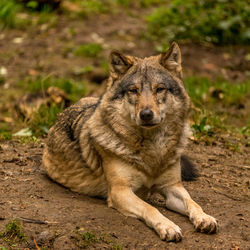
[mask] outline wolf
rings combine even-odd
[[[173,42],[168,51],[159,55],[145,58],[141,58],[125,55],[117,50],[110,53],[110,74],[107,84],[106,92],[99,98],[89,97],[83,98],[60,114],[54,126],[50,129],[43,155],[43,164],[48,174],[52,179],[73,191],[87,195],[107,198],[108,206],[116,209],[126,216],[132,216],[143,220],[147,225],[155,230],[162,240],[179,242],[182,238],[181,228],[164,216],[154,207],[145,201],[150,194],[159,193],[164,197],[166,208],[188,216],[197,231],[208,233],[215,233],[218,227],[216,219],[206,214],[198,204],[194,202],[182,184],[182,179],[193,179],[196,174],[195,170],[183,155],[183,151],[189,135],[188,117],[190,106],[190,99],[185,88],[182,78],[181,53],[178,44]]]

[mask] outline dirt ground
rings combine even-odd
[[[139,220],[124,216],[115,210],[107,207],[106,201],[96,198],[91,198],[74,193],[55,183],[48,178],[41,164],[43,145],[43,139],[38,143],[21,144],[17,141],[0,141],[0,231],[4,231],[4,226],[13,219],[18,218],[22,223],[22,227],[28,238],[28,243],[20,243],[11,249],[38,249],[36,243],[43,249],[77,249],[81,248],[100,249],[133,249],[250,249],[250,186],[249,147],[245,147],[241,152],[233,152],[219,143],[211,146],[198,145],[191,141],[186,153],[191,157],[197,166],[201,176],[197,181],[184,184],[191,195],[202,207],[208,213],[215,217],[219,224],[219,232],[214,235],[207,235],[195,232],[193,227],[186,217],[167,210],[163,206],[161,197],[152,197],[151,202],[165,215],[182,228],[183,240],[179,243],[167,243],[160,240],[156,233]],[[101,38],[106,48],[103,55],[106,59],[111,49],[120,49],[135,56],[148,56],[154,53],[154,45],[148,41],[137,36],[143,32],[144,27],[139,19],[134,17],[133,12],[130,16],[120,13],[111,17],[107,15],[101,15],[98,19],[91,18],[83,22],[65,19],[61,17],[57,26],[48,30],[43,26],[39,29],[31,29],[26,32],[14,30],[4,31],[0,41],[0,49],[1,63],[8,69],[8,77],[4,86],[8,89],[15,88],[17,81],[29,75],[49,74],[61,77],[80,77],[74,75],[74,67],[82,67],[91,64],[98,66],[98,59],[91,59],[74,57],[68,48],[86,42],[92,42]],[[243,47],[218,48],[210,45],[182,44],[184,71],[186,75],[198,74],[213,78],[220,76],[230,80],[239,81],[247,78],[245,72],[250,70],[250,66],[245,59],[247,48]],[[98,240],[83,242],[80,235],[87,232],[91,232],[97,236]],[[6,246],[6,242],[0,237],[0,246]],[[20,43],[16,43],[16,38],[22,38]],[[25,219],[36,220],[31,223]],[[74,29],[74,35],[69,31]]]
[[[151,202],[165,215],[182,228],[184,238],[181,243],[168,243],[161,241],[154,231],[149,228],[142,222],[134,218],[125,217],[115,210],[107,207],[106,201],[96,198],[91,198],[74,193],[55,183],[48,178],[41,165],[41,160],[43,145],[32,144],[24,145],[13,141],[0,143],[0,157],[1,199],[0,228],[3,229],[5,224],[13,218],[23,218],[41,221],[47,224],[40,224],[23,222],[22,228],[28,236],[28,248],[35,249],[33,239],[42,246],[46,246],[50,249],[78,249],[81,243],[76,231],[91,232],[97,235],[106,235],[110,238],[108,242],[104,241],[93,243],[89,243],[88,248],[93,249],[111,249],[116,246],[122,245],[124,249],[249,249],[250,233],[249,168],[248,163],[249,153],[233,153],[218,146],[204,146],[191,144],[187,152],[192,158],[196,164],[201,176],[197,181],[184,184],[192,196],[203,208],[209,214],[213,215],[219,221],[219,232],[214,235],[207,235],[195,232],[193,227],[188,218],[167,210],[163,206],[162,199],[158,197],[151,198]],[[0,245],[5,244],[0,238]]]

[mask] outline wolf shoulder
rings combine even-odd
[[[56,122],[51,128],[47,140],[47,144],[51,151],[53,147],[55,149],[62,146],[57,144],[70,144],[77,140],[77,138],[79,135],[81,128],[94,113],[98,105],[100,98],[90,97],[86,97],[81,99],[76,103],[72,105],[59,114],[57,118]]]

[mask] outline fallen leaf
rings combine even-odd
[[[22,37],[17,37],[13,39],[13,43],[17,44],[21,44],[23,42],[24,38]]]
[[[23,129],[22,129],[14,134],[12,135],[14,136],[29,137],[33,135],[31,134],[33,134],[31,129],[29,128],[25,128]]]
[[[37,71],[33,69],[29,69],[28,72],[28,74],[32,76],[35,76],[39,73]]]
[[[0,75],[2,75],[3,76],[8,74],[8,72],[6,68],[2,66],[1,68],[0,66]]]

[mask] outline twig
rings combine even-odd
[[[37,249],[38,250],[40,250],[40,248],[37,244],[35,238],[33,240],[35,245]]]
[[[16,217],[19,219],[23,221],[28,223],[43,224],[48,224],[48,222],[44,221],[30,219],[21,217]]]

